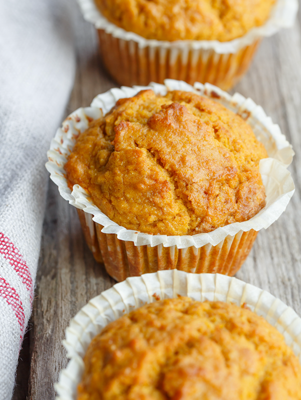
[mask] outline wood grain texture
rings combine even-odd
[[[251,98],[265,110],[280,127],[294,148],[296,155],[290,168],[296,184],[296,192],[284,215],[267,230],[260,232],[250,255],[236,277],[267,290],[301,313],[301,145],[301,17],[299,12],[297,23],[293,29],[287,30],[263,41],[248,73],[236,87],[235,91]],[[30,345],[31,359],[28,398],[34,400],[52,400],[56,397],[53,386],[58,379],[59,372],[67,363],[65,352],[61,343],[68,323],[78,310],[92,298],[113,285],[114,281],[108,277],[101,264],[95,262],[84,240],[75,209],[60,197],[56,187],[51,181],[49,191],[44,224],[36,292],[30,334]],[[92,26],[82,20],[78,12],[75,17],[78,68],[74,88],[67,111],[68,113],[83,105],[89,105],[94,96],[116,86],[103,69],[98,53],[95,31]],[[22,396],[14,398],[19,400],[27,398],[25,392]]]

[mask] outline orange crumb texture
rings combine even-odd
[[[154,39],[166,41],[187,40],[208,40],[229,41],[242,36],[247,33],[250,29],[263,25],[269,17],[275,0],[161,0],[95,0],[96,4],[103,15],[111,22],[127,31],[133,32],[147,39]]]
[[[262,318],[245,308],[221,302],[199,302],[183,297],[151,303],[111,323],[92,341],[84,358],[85,369],[82,380],[78,387],[78,400],[206,400],[301,400],[301,367],[297,358],[286,344],[282,335]]]
[[[114,108],[104,117],[91,123],[89,128],[79,137],[65,167],[70,188],[75,184],[79,184],[89,192],[95,204],[112,220],[123,227],[151,234],[182,235],[209,232],[219,227],[232,223],[248,220],[260,211],[265,205],[265,191],[259,170],[259,160],[268,157],[264,146],[258,142],[250,126],[239,116],[230,111],[217,102],[199,95],[182,91],[172,91],[165,96],[155,95],[152,90],[146,90],[131,98],[119,100]]]

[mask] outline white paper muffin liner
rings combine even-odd
[[[97,29],[103,29],[106,33],[124,41],[133,41],[139,44],[139,48],[152,47],[154,48],[159,47],[165,49],[176,49],[184,50],[191,49],[196,50],[200,49],[209,50],[214,50],[217,54],[235,53],[259,39],[265,37],[271,36],[283,28],[288,28],[293,25],[298,9],[298,0],[277,0],[272,10],[269,18],[263,26],[257,27],[252,29],[242,37],[226,42],[220,42],[216,40],[193,40],[173,41],[175,42],[152,40],[146,39],[132,32],[125,31],[107,20],[101,13],[96,6],[94,0],[78,0],[82,12],[85,19],[89,22],[93,23]]]
[[[233,236],[240,232],[246,232],[252,230],[258,231],[267,228],[281,216],[294,192],[294,184],[290,172],[285,168],[291,163],[294,153],[291,146],[279,129],[265,113],[261,107],[256,105],[251,99],[247,99],[238,94],[231,96],[218,88],[208,84],[203,85],[199,83],[192,86],[180,81],[166,80],[165,85],[161,85],[152,83],[148,88],[153,89],[155,93],[165,94],[168,90],[184,90],[194,92],[214,99],[244,118],[252,128],[256,136],[266,147],[269,158],[260,161],[260,171],[266,191],[266,205],[259,213],[249,220],[244,222],[231,224],[217,229],[209,233],[203,233],[195,235],[177,236],[155,235],[147,234],[124,228],[111,220],[95,206],[87,192],[78,185],[74,185],[72,193],[68,187],[64,167],[68,156],[72,150],[79,133],[87,129],[89,121],[99,118],[102,113],[106,114],[115,104],[118,99],[132,96],[147,87],[140,87],[113,89],[96,97],[89,108],[81,108],[74,112],[63,122],[63,126],[58,130],[54,139],[51,143],[51,148],[47,153],[49,161],[46,166],[51,175],[51,179],[57,184],[60,194],[72,205],[88,214],[93,214],[93,221],[103,226],[101,231],[106,234],[116,234],[119,240],[132,242],[137,246],[150,245],[151,247],[161,245],[165,247],[175,246],[179,249],[191,247],[199,248],[208,244],[215,246],[222,242],[228,235]]]
[[[283,335],[288,346],[290,346],[301,363],[301,319],[292,309],[269,293],[237,279],[217,274],[190,274],[180,271],[162,271],[133,278],[129,278],[125,281],[114,286],[93,299],[77,313],[66,330],[66,338],[63,342],[69,361],[67,368],[61,371],[59,381],[55,386],[58,395],[57,400],[76,400],[77,386],[81,379],[84,368],[83,358],[92,339],[109,323],[117,319],[123,315],[147,303],[151,303],[159,299],[175,298],[179,295],[186,296],[198,301],[222,301],[228,303],[233,303],[239,306],[246,304],[251,310],[265,319]]]

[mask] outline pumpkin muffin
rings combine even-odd
[[[147,85],[151,82],[164,83],[165,79],[182,80],[192,85],[196,82],[210,83],[227,91],[235,85],[248,69],[259,44],[263,38],[277,32],[281,29],[293,26],[298,7],[298,0],[152,0],[78,0],[85,19],[94,25],[98,35],[101,55],[108,73],[122,86]]]
[[[78,400],[109,400],[113,399],[128,400],[140,399],[147,400],[206,400],[301,400],[301,367],[297,358],[286,344],[282,335],[262,318],[246,308],[221,302],[197,302],[185,297],[151,303],[138,309],[107,325],[100,334],[93,339],[84,358],[85,367],[82,380],[78,387]]]
[[[190,92],[178,91],[169,92],[166,96],[157,95],[151,90],[145,90],[133,97],[119,100],[114,108],[104,117],[91,123],[88,129],[80,135],[65,167],[69,188],[78,183],[89,192],[96,206],[112,220],[125,228],[151,234],[174,235],[191,235],[208,232],[231,223],[246,221],[258,213],[265,205],[265,190],[259,170],[259,160],[268,157],[264,146],[258,142],[251,128],[242,118],[215,101]]]
[[[106,18],[111,22],[127,31],[133,32],[147,39],[154,39],[164,41],[191,40],[217,40],[222,42],[229,41],[242,36],[247,33],[250,29],[263,25],[268,18],[275,0],[181,0],[176,1],[172,0],[158,0],[154,1],[144,0],[95,0],[99,9]]]

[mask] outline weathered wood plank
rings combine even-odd
[[[250,97],[264,108],[268,115],[277,123],[292,145],[296,153],[291,169],[296,187],[296,192],[284,215],[266,231],[260,233],[251,255],[237,276],[269,291],[292,307],[300,314],[301,308],[300,286],[301,282],[301,207],[301,116],[300,112],[301,92],[301,77],[299,65],[301,60],[300,43],[300,13],[299,11],[298,22],[294,29],[284,31],[272,38],[266,40],[262,45],[251,69],[246,76],[236,88],[238,92]]]
[[[297,154],[291,168],[296,184],[296,192],[285,214],[271,227],[266,231],[260,232],[251,253],[237,277],[269,291],[292,307],[301,315],[301,298],[300,294],[301,274],[301,140],[301,77],[300,14],[295,28],[281,33],[263,42],[248,73],[235,89],[244,95],[250,97],[257,103],[262,105],[265,110],[280,127],[293,146]],[[50,183],[43,233],[36,294],[30,334],[31,346],[31,363],[29,389],[29,398],[33,400],[51,400],[55,397],[53,385],[57,380],[60,369],[64,367],[67,362],[61,342],[64,337],[64,331],[70,320],[83,305],[90,299],[111,286],[114,282],[94,260],[86,245],[80,228],[75,209],[71,207],[59,196],[56,186]],[[115,85],[102,69],[98,53],[94,29],[77,15],[76,18],[78,67],[75,84],[68,109],[68,113],[83,105],[88,105],[95,95]]]
[[[12,400],[26,400],[27,398],[29,381],[30,367],[31,356],[30,351],[30,334],[29,330],[31,329],[31,322],[29,322],[27,332],[24,337],[21,351],[20,352],[15,385],[14,392]]]

